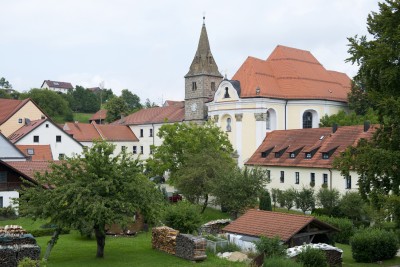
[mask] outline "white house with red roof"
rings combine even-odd
[[[32,121],[31,121],[10,135],[9,134],[8,138],[13,144],[20,145],[50,145],[51,150],[53,159],[59,159],[65,156],[71,157],[75,154],[80,154],[83,150],[83,146],[79,142],[74,139],[60,127],[49,119],[41,119]]]
[[[73,90],[74,88],[71,83],[67,82],[63,82],[47,80],[44,80],[44,81],[41,86],[41,89],[46,89],[61,93],[67,93],[69,89],[70,90]]]
[[[89,124],[85,123],[65,123],[64,128],[62,128],[76,140],[86,147],[92,147],[95,140],[103,140],[115,145],[114,154],[118,154],[123,150],[138,155],[139,140],[133,132],[129,126],[123,125],[109,125],[111,124],[103,125],[97,124],[93,122]]]
[[[359,177],[355,171],[351,171],[349,176],[345,177],[341,175],[340,171],[333,167],[333,162],[335,158],[349,146],[354,146],[362,139],[371,139],[376,130],[376,126],[366,123],[365,125],[347,126],[339,126],[319,128],[283,130],[276,130],[268,133],[262,143],[246,163],[245,165],[249,167],[258,167],[268,170],[271,181],[268,185],[268,188],[278,188],[284,190],[291,188],[300,190],[304,187],[313,187],[317,190],[323,185],[330,189],[336,189],[343,194],[349,191],[354,191],[358,190],[357,182]]]
[[[26,156],[11,142],[0,132],[0,160],[5,161],[25,161],[27,160],[27,156]]]

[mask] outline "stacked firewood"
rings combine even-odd
[[[163,226],[161,227],[156,227],[152,229],[152,246],[153,250],[154,248],[165,252],[169,254],[175,255],[176,247],[176,238],[179,233],[180,232],[169,227]]]
[[[329,266],[336,266],[334,267],[342,266],[342,253],[335,250],[325,250],[326,258]]]
[[[220,220],[215,220],[207,222],[207,223],[202,225],[199,232],[202,234],[209,234],[216,235],[221,233],[222,228],[223,228],[229,224],[230,224],[231,220],[229,219],[218,219]]]
[[[13,225],[0,228],[0,266],[5,266],[16,267],[19,261],[26,257],[30,258],[34,260],[38,260],[40,255],[40,247],[36,243],[36,241],[31,234],[26,234],[26,231],[20,226]]]
[[[206,251],[206,247],[207,243],[206,239],[200,237],[196,237],[192,235],[186,234],[179,234],[176,239],[176,256],[189,260],[195,261],[199,261],[204,260],[207,258]]]

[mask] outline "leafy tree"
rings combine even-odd
[[[364,214],[363,208],[365,204],[365,202],[362,198],[359,192],[346,192],[342,197],[339,203],[339,208],[342,214],[348,218],[353,220],[354,221],[361,221],[362,218]]]
[[[311,211],[315,206],[315,201],[314,190],[311,188],[307,188],[303,187],[301,191],[296,192],[296,197],[295,201],[296,203],[296,207],[302,210],[304,214],[307,211]]]
[[[272,188],[271,191],[271,195],[274,207],[274,211],[276,209],[276,205],[278,201],[278,196],[279,196],[281,191],[279,190],[281,189],[276,188]]]
[[[0,80],[0,89],[12,89],[12,85],[3,77],[1,77]]]
[[[99,102],[102,104],[106,103],[111,99],[115,97],[116,97],[113,92],[112,89],[102,89],[98,91],[95,91],[94,93],[97,97]]]
[[[75,112],[79,112],[92,113],[98,111],[100,108],[100,102],[96,95],[91,91],[81,86],[76,86],[74,90],[69,91],[68,93],[71,97],[69,98],[70,104],[71,109],[75,111]]]
[[[70,109],[67,101],[59,94],[53,91],[44,89],[31,89],[29,92],[20,94],[20,99],[24,99],[29,98],[35,102],[46,114],[57,122],[73,121],[73,115],[71,109]]]
[[[199,210],[198,206],[185,201],[180,201],[175,204],[169,204],[166,209],[164,216],[164,221],[166,225],[181,232],[186,233],[192,233],[200,227],[201,223],[201,215],[199,214]]]
[[[103,258],[105,243],[105,229],[107,225],[118,224],[124,225],[132,218],[135,212],[139,212],[145,216],[147,221],[155,221],[159,214],[159,210],[163,202],[161,194],[155,187],[143,174],[141,165],[137,160],[133,160],[123,151],[117,155],[113,156],[114,146],[104,142],[97,142],[93,147],[86,150],[81,155],[77,155],[58,164],[51,164],[51,171],[41,175],[37,173],[36,178],[39,184],[23,188],[19,202],[21,215],[35,218],[48,219],[51,223],[63,228],[81,229],[90,226],[94,230],[97,243],[97,250],[96,257]]]
[[[297,191],[293,188],[291,188],[284,191],[279,191],[277,199],[281,206],[281,207],[285,207],[289,210],[293,207],[295,206],[295,202],[297,197]]]
[[[261,236],[259,241],[255,241],[254,243],[256,247],[256,249],[260,254],[264,253],[265,257],[269,258],[276,257],[282,257],[286,256],[286,250],[287,246],[282,243],[279,236],[272,238]]]
[[[125,101],[120,97],[115,97],[113,98],[112,98],[106,103],[105,108],[107,110],[107,114],[106,121],[108,122],[112,122],[117,120],[121,118],[121,116],[125,116],[129,114],[129,109]]]
[[[1,90],[0,88],[0,98],[6,99],[10,99],[11,98],[10,94],[7,93],[6,90]]]
[[[335,123],[339,125],[339,126],[362,125],[365,121],[369,121],[372,124],[376,124],[380,121],[378,121],[378,113],[371,108],[369,109],[368,109],[365,115],[358,115],[353,111],[349,113],[346,113],[346,112],[342,110],[337,113],[330,116],[326,114],[321,118],[320,123],[320,127],[330,127]]]
[[[250,169],[246,167],[243,170],[237,167],[230,171],[228,170],[222,173],[226,175],[220,175],[220,179],[214,182],[214,187],[211,193],[216,199],[216,203],[222,205],[227,211],[231,213],[233,218],[236,219],[239,213],[245,211],[246,209],[254,207],[258,201],[258,197],[261,193],[265,193],[265,187],[270,181],[266,171],[258,168]],[[268,193],[269,203],[269,210],[271,210],[271,201]]]
[[[145,107],[143,108],[150,108],[159,106],[154,102],[151,102],[149,98],[147,98],[143,106]]]
[[[142,105],[141,105],[139,96],[138,96],[127,89],[123,89],[121,94],[121,98],[125,101],[131,113],[138,110],[142,108]]]
[[[271,198],[270,194],[268,190],[263,190],[262,194],[261,192],[260,200],[259,209],[262,210],[272,211]]]
[[[146,168],[153,175],[161,175],[166,171],[170,171],[170,182],[192,202],[196,202],[203,199],[203,212],[208,203],[208,196],[212,192],[213,186],[222,175],[229,170],[233,169],[234,163],[231,155],[233,151],[232,146],[226,134],[218,127],[209,121],[208,123],[202,125],[187,123],[164,124],[159,130],[157,134],[164,142],[158,147],[153,147],[153,157],[147,160]]]
[[[340,200],[340,194],[338,190],[336,189],[321,188],[318,192],[316,196],[317,202],[318,205],[321,206],[327,211],[328,215],[332,215],[334,208],[338,207]]]
[[[351,90],[348,94],[348,102],[350,110],[352,110],[358,115],[366,115],[369,109],[371,109],[371,102],[373,102],[368,99],[368,95],[366,92],[365,88],[362,88],[362,86],[359,86],[352,82]]]

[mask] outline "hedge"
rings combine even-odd
[[[334,244],[336,242],[344,244],[349,244],[350,240],[350,238],[354,235],[355,231],[355,227],[350,219],[342,218],[337,218],[325,216],[317,216],[317,220],[318,219],[339,229],[340,230],[338,233],[334,233],[331,237]]]

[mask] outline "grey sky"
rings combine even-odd
[[[366,25],[367,15],[372,11],[378,11],[378,0],[268,0],[240,1],[232,0],[174,1],[82,0],[0,0],[0,33],[0,77],[4,76],[18,91],[24,91],[34,87],[40,87],[44,79],[69,82],[89,87],[97,86],[102,81],[118,95],[122,89],[127,88],[144,100],[148,98],[160,104],[162,99],[184,100],[184,76],[187,72],[196,50],[204,12],[212,51],[221,73],[231,77],[248,56],[266,59],[278,44],[310,51],[327,69],[345,72],[351,77],[356,73],[357,67],[343,61],[348,57],[347,37],[367,34]]]

